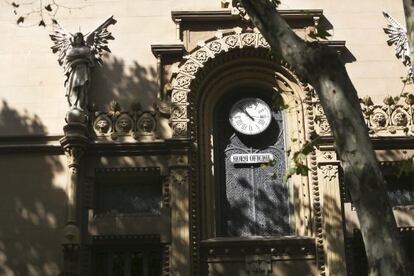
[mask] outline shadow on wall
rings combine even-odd
[[[53,181],[56,176],[64,173],[64,168],[58,156],[45,155],[40,154],[0,154],[0,173],[2,177],[0,188],[0,275],[58,275],[61,260],[60,231],[63,223],[64,213],[65,192],[60,188],[54,186]],[[45,127],[37,116],[30,117],[27,113],[21,114],[3,101],[3,107],[0,112],[0,134],[9,128],[16,129],[16,132],[28,134],[45,132]]]
[[[90,102],[94,105],[93,110],[106,110],[109,103],[113,100],[117,101],[124,110],[131,110],[131,104],[139,102],[143,109],[150,109],[156,98],[158,85],[157,84],[157,73],[153,66],[145,67],[135,61],[131,64],[126,64],[125,61],[112,55],[106,55],[102,66],[96,66],[92,72],[92,79],[90,95]]]
[[[26,109],[23,114],[19,114],[18,110],[12,109],[4,99],[2,102],[0,113],[0,135],[6,133],[10,133],[22,135],[33,134],[39,134],[46,133],[46,127],[41,123],[40,118],[36,115],[32,116],[28,114]]]

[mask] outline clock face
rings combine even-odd
[[[271,111],[269,107],[263,100],[256,98],[245,98],[236,102],[232,107],[230,111],[229,118],[230,123],[236,131],[246,135],[253,135],[261,133],[267,129],[270,124],[272,118]]]

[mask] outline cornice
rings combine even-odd
[[[166,54],[173,55],[171,54],[181,55],[185,53],[186,51],[184,44],[152,44],[151,46],[151,50],[154,56],[157,57],[160,55]]]
[[[223,9],[219,10],[180,10],[172,11],[171,14],[173,21],[177,23],[184,21],[234,21],[241,20],[239,15],[232,13],[231,9]],[[313,20],[314,17],[320,17],[324,14],[322,9],[290,9],[288,10],[278,10],[280,15],[287,20],[302,20],[306,19]]]

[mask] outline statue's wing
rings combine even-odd
[[[100,63],[102,62],[101,57],[104,51],[111,52],[107,45],[108,44],[108,40],[113,40],[114,38],[111,34],[107,29],[109,26],[114,24],[117,22],[112,16],[109,18],[95,30],[86,37],[86,43],[91,49],[95,59]]]
[[[399,23],[391,16],[387,12],[383,12],[384,17],[387,19],[388,23],[387,27],[383,31],[388,35],[389,39],[387,41],[388,45],[394,45],[395,49],[395,53],[396,57],[402,60],[403,64],[407,67],[408,72],[408,76],[412,81],[414,78],[414,74],[413,69],[411,63],[407,33],[406,28]]]
[[[71,34],[67,32],[58,24],[54,24],[54,29],[53,34],[50,35],[51,38],[55,45],[51,47],[51,48],[53,52],[54,53],[58,52],[58,61],[61,66],[65,62],[66,53],[71,44],[70,40],[71,36]]]

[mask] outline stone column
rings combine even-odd
[[[81,158],[89,141],[87,129],[87,117],[82,110],[75,109],[68,112],[66,119],[67,124],[63,127],[64,133],[64,137],[59,140],[67,158],[67,164],[68,168],[66,189],[67,199],[67,203],[66,222],[63,231],[62,241],[63,251],[63,270],[59,276],[72,276],[79,275],[79,264],[80,234],[80,228],[78,224],[77,207],[77,191],[79,183],[79,171]]]
[[[342,212],[341,195],[340,197],[339,163],[335,153],[332,148],[319,147],[321,151],[317,153],[318,159],[318,177],[321,190],[322,216],[323,243],[325,254],[325,267],[326,275],[346,275],[345,253],[344,230]]]

